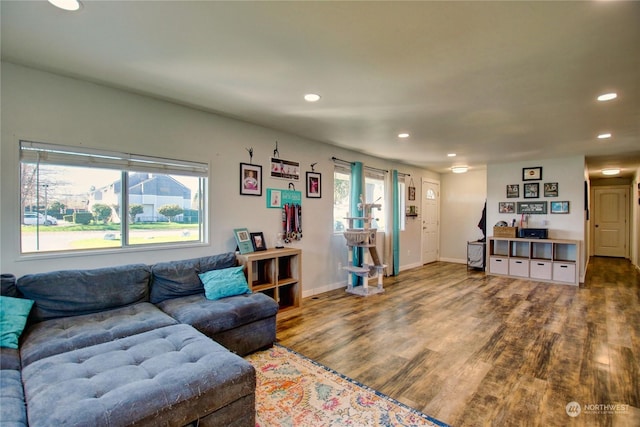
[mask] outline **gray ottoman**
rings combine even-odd
[[[42,426],[122,426],[126,425],[181,426],[200,419],[206,420],[205,425],[228,424],[253,427],[255,423],[255,371],[249,363],[208,338],[189,325],[178,324],[146,332],[121,339],[44,358],[25,367],[22,372],[29,426],[33,427]]]

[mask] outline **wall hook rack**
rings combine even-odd
[[[275,149],[273,151],[273,157],[279,158],[278,141],[275,141]]]
[[[309,166],[311,166],[311,171],[314,172],[315,172],[315,165],[318,163],[316,162],[317,163],[313,163]]]
[[[251,148],[246,148],[246,149],[248,152],[250,157],[250,161],[249,164],[252,164],[253,152],[253,147],[249,147]]]

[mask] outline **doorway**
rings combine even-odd
[[[439,252],[439,203],[440,195],[438,182],[423,179],[421,192],[422,226],[422,236],[421,240],[422,252],[421,263],[425,264],[437,261]]]
[[[609,186],[597,187],[593,187],[593,219],[594,255],[599,256],[622,257],[628,257],[629,237],[629,189],[625,186]]]

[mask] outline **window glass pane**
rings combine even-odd
[[[365,199],[366,203],[380,205],[380,208],[373,208],[370,215],[373,217],[372,224],[372,228],[376,228],[380,231],[385,231],[385,221],[386,221],[384,197],[384,179],[365,176],[366,197]]]
[[[337,169],[334,172],[334,206],[333,210],[334,226],[334,231],[340,232],[346,229],[347,222],[344,218],[349,216],[350,202],[350,190],[351,182],[350,173]]]
[[[20,210],[21,232],[21,253],[29,253],[114,248],[145,244],[178,244],[186,242],[204,242],[204,200],[207,165],[176,160],[138,157],[145,163],[144,172],[127,172],[112,165],[117,153],[112,156],[100,155],[91,167],[79,166],[75,158],[82,155],[81,149],[56,146],[54,151],[48,144],[21,142],[21,203]],[[105,159],[112,161],[105,167]],[[127,154],[117,154],[125,159]]]
[[[76,250],[119,247],[121,234],[119,220],[119,200],[105,197],[97,189],[110,185],[120,185],[120,172],[116,171],[78,167],[47,165],[40,165],[29,163],[21,163],[21,247],[23,253]]]
[[[129,196],[128,201],[130,226],[129,230],[129,244],[133,245],[159,243],[200,241],[201,234],[200,207],[201,202],[200,179],[196,177],[145,173],[128,173]]]
[[[406,188],[404,180],[398,180],[398,188],[399,212],[396,213],[400,221],[400,230],[403,231],[405,230],[406,218],[405,211],[406,213]]]

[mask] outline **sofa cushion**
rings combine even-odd
[[[21,374],[19,370],[15,370],[3,369],[0,373],[0,421],[3,426],[10,426],[14,427],[23,426],[27,427],[27,416],[25,404],[23,387],[21,379]]]
[[[17,284],[18,289],[26,298],[34,300],[35,304],[31,314],[34,322],[63,317],[82,315],[125,306],[149,300],[148,290],[150,275],[150,268],[143,264],[128,265],[88,270],[75,270],[59,271],[26,275],[18,279]]]
[[[175,324],[178,322],[150,303],[140,303],[120,308],[79,316],[47,320],[33,325],[28,328],[22,341],[21,349],[22,365],[26,366],[42,358],[85,347],[106,342],[169,325]]]
[[[19,338],[22,333],[27,321],[28,316],[33,304],[33,300],[4,296],[0,296],[0,347],[4,347],[17,349]]]
[[[242,294],[251,293],[244,272],[244,266],[240,266],[214,270],[199,274],[200,279],[204,285],[205,295],[207,299],[214,300]]]
[[[232,267],[237,265],[237,260],[236,256],[234,252],[226,252],[228,253],[219,254],[206,257],[202,257],[198,259],[199,263],[199,268],[201,274],[208,271],[222,269]]]
[[[203,335],[189,325],[173,325],[118,340],[76,350],[39,360],[24,368],[23,375],[29,422],[33,426],[71,425],[104,426],[131,425],[184,425],[226,406],[246,396],[253,396],[255,389],[255,371],[249,363]]]
[[[176,261],[164,262],[155,264],[151,267],[152,277],[151,282],[150,301],[153,303],[159,303],[168,299],[204,293],[204,286],[197,274],[230,267],[237,265],[236,258],[234,252],[229,252],[221,254],[205,257]]]
[[[209,300],[203,294],[195,295],[164,301],[157,306],[179,322],[192,325],[211,338],[217,333],[235,328],[259,320],[275,316],[278,310],[278,304],[270,297],[261,293],[254,293],[224,298],[217,300]]]
[[[12,297],[19,297],[21,296],[18,291],[16,285],[16,277],[12,274],[0,274],[0,295]]]
[[[204,291],[203,285],[198,276],[199,271],[199,263],[198,259],[190,259],[190,260],[166,262],[154,264],[151,268],[152,276],[151,283],[150,302],[157,303],[168,299],[196,294]]]

